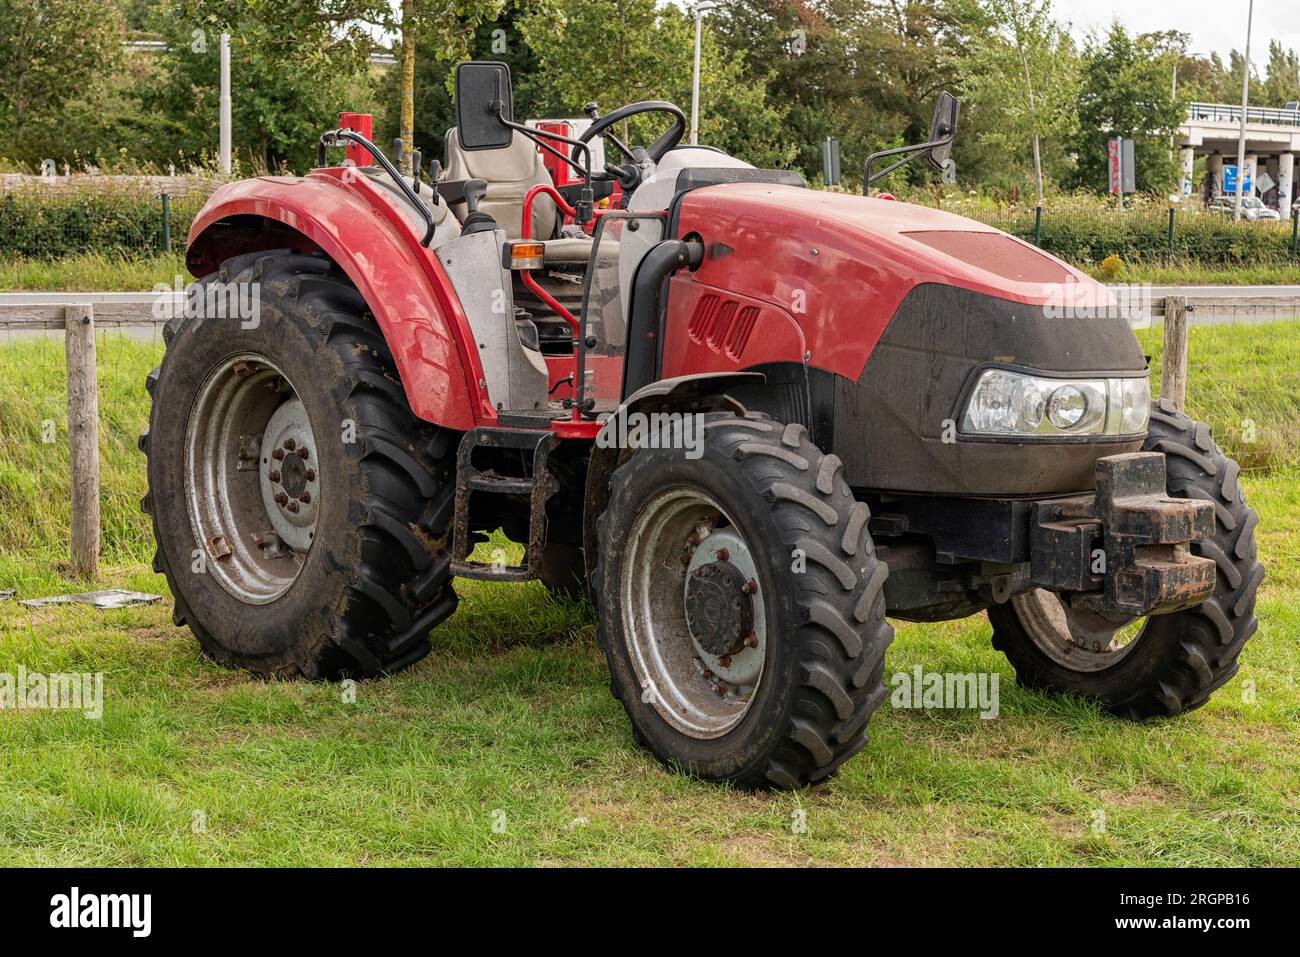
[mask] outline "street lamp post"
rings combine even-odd
[[[231,152],[232,140],[231,117],[230,57],[229,34],[223,31],[220,36],[219,57],[220,78],[219,101],[219,161],[222,172],[229,174],[231,170]]]
[[[702,24],[703,15],[716,7],[716,3],[706,0],[697,4],[694,10],[695,27],[694,65],[690,131],[689,143],[696,146],[698,142],[698,113],[701,59],[701,46]]]
[[[1248,11],[1248,20],[1243,69],[1242,101],[1240,122],[1234,208],[1234,220],[1240,220],[1241,216],[1246,145],[1246,132],[1249,90],[1250,56],[1250,38],[1253,20],[1253,0],[1250,0]]]

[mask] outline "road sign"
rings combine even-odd
[[[1235,194],[1237,189],[1237,175],[1238,169],[1236,165],[1225,165],[1223,169],[1223,194]],[[1247,167],[1243,178],[1242,189],[1243,196],[1252,195],[1252,184],[1249,167]]]
[[[1135,142],[1129,138],[1113,138],[1108,141],[1108,187],[1111,194],[1130,193],[1136,192],[1135,175]]]
[[[840,139],[828,137],[822,143],[824,181],[826,185],[839,185],[841,181],[841,170]]]

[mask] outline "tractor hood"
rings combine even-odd
[[[812,364],[855,380],[892,316],[914,288],[926,284],[947,285],[1085,321],[1092,312],[1113,310],[1113,297],[1103,285],[1033,245],[988,226],[944,211],[900,202],[772,184],[732,183],[693,190],[680,198],[677,235],[700,234],[709,253],[693,280],[724,290],[736,290],[789,312],[801,327]]]

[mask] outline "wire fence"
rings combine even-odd
[[[58,330],[29,330],[6,325],[0,328],[0,591],[20,587],[23,582],[51,574],[68,575],[72,524],[72,444],[69,423],[65,334]],[[145,377],[161,358],[164,345],[157,325],[101,329],[96,334],[96,368],[98,389],[101,537],[102,561],[109,566],[147,565],[153,552],[147,517],[140,512],[140,500],[145,492],[145,459],[136,446],[139,434],[147,428],[150,400],[144,386]]]
[[[1189,299],[1186,412],[1211,425],[1215,440],[1253,476],[1300,468],[1300,300],[1276,297]],[[58,330],[33,331],[0,321],[0,592],[68,568],[72,484],[64,333]],[[136,443],[148,423],[150,400],[144,385],[146,375],[159,361],[164,348],[158,325],[101,329],[96,337],[103,564],[146,568],[153,552],[151,529],[138,504],[146,489],[145,460]],[[1157,300],[1154,318],[1134,329],[1145,352],[1151,356],[1153,389],[1159,390],[1164,356],[1163,301]]]
[[[1068,196],[1050,199],[1043,209],[1017,202],[990,202],[988,197],[936,191],[917,191],[908,201],[945,209],[1018,236],[1063,259],[1082,266],[1099,266],[1111,258],[1118,280],[1125,264],[1179,264],[1228,269],[1296,265],[1296,281],[1300,283],[1300,208],[1290,219],[1233,220],[1231,208],[1207,205],[1194,198],[1170,207],[1142,199],[1121,209],[1093,198]],[[189,225],[220,181],[198,175],[165,177],[76,175],[56,177],[0,175],[0,259],[56,259],[76,253],[95,252],[108,256],[145,256],[182,248]],[[1276,211],[1256,208],[1247,214],[1262,217],[1277,216]]]
[[[1060,258],[1079,265],[1100,265],[1110,257],[1117,257],[1116,270],[1127,264],[1192,264],[1208,268],[1232,268],[1296,265],[1296,281],[1300,281],[1300,208],[1289,219],[1269,218],[1234,220],[1231,207],[1206,206],[1195,200],[1167,207],[1145,202],[1121,209],[1096,203],[1064,202],[1058,206],[991,205],[978,202],[946,201],[922,195],[912,201],[934,206],[962,215],[1019,237]],[[1249,216],[1277,217],[1277,210],[1247,209]]]
[[[1211,425],[1215,441],[1247,472],[1300,469],[1300,299],[1277,297],[1212,297],[1188,298],[1187,389],[1185,408],[1188,414]],[[1158,317],[1149,328],[1135,330],[1145,351],[1151,356],[1153,390],[1158,393],[1164,357],[1163,317]]]
[[[22,177],[8,176],[0,180],[0,259],[52,260],[81,253],[136,257],[168,252],[182,247],[190,224],[218,183],[198,177],[128,177],[122,176]]]

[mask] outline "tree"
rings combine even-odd
[[[500,15],[506,0],[402,0],[401,8],[400,79],[400,131],[404,166],[409,172],[409,161],[415,146],[416,51],[423,42],[437,52],[437,61],[453,63],[469,56],[471,47],[470,40],[482,24]]]
[[[218,127],[220,34],[225,30],[230,36],[233,144],[236,155],[250,159],[255,167],[305,169],[313,165],[319,133],[335,125],[340,110],[367,106],[368,86],[360,81],[368,67],[367,56],[377,46],[368,28],[384,24],[388,6],[381,0],[350,0],[346,3],[321,0],[242,0],[231,5],[223,0],[176,0],[161,7],[156,25],[168,45],[156,72],[137,91],[142,108],[172,121],[175,133],[173,149],[193,158],[216,147]]]
[[[1136,181],[1141,191],[1163,194],[1174,188],[1178,177],[1177,162],[1170,148],[1170,140],[1186,116],[1187,93],[1181,89],[1175,99],[1171,87],[1171,66],[1158,40],[1149,36],[1132,37],[1120,24],[1114,23],[1104,40],[1091,36],[1083,52],[1083,70],[1078,109],[1080,126],[1073,142],[1078,155],[1078,184],[1102,191],[1107,183],[1106,139],[1113,137],[1131,137],[1135,142]]]
[[[653,0],[534,0],[518,23],[525,41],[537,58],[537,70],[517,83],[541,115],[579,117],[584,103],[594,99],[607,111],[639,100],[662,99],[689,107],[693,67],[694,26],[692,17],[673,5],[660,6]],[[721,50],[707,20],[702,42],[700,139],[761,165],[785,165],[793,158],[781,135],[781,114],[768,103],[763,80],[746,74],[743,55]],[[632,123],[631,140],[647,144],[663,127],[662,118],[648,117]]]
[[[1051,0],[974,0],[964,11],[969,22],[983,29],[982,42],[969,45],[964,53],[950,60],[961,79],[963,94],[984,106],[984,126],[979,139],[1012,157],[1032,155],[1038,206],[1044,204],[1043,141],[1048,140],[1055,156],[1064,156],[1063,145],[1074,134],[1078,125],[1077,103],[1079,74],[1078,56],[1068,33],[1068,25],[1058,24],[1052,17]]]
[[[21,157],[29,152],[27,147],[40,141],[49,127],[58,127],[58,118],[65,105],[78,94],[84,95],[103,83],[120,61],[123,20],[119,9],[106,0],[0,0],[0,123],[0,127],[14,131],[17,143],[12,145]]]
[[[1300,59],[1295,50],[1284,48],[1278,40],[1271,40],[1269,46],[1269,55],[1265,80],[1260,91],[1258,103],[1263,106],[1280,107],[1287,103],[1300,101]]]
[[[464,58],[494,59],[504,62],[510,67],[514,83],[514,104],[516,117],[523,118],[540,115],[533,109],[528,81],[536,72],[536,57],[524,40],[517,23],[529,0],[507,0],[496,19],[479,19],[477,26],[465,21],[448,30],[463,38],[459,49],[450,49],[438,38],[422,34],[416,46],[412,92],[412,145],[426,156],[441,155],[445,132],[455,124],[452,71],[457,61]],[[403,75],[401,69],[384,71],[376,76],[375,85],[376,97],[380,105],[375,121],[378,143],[387,144],[400,135]]]

